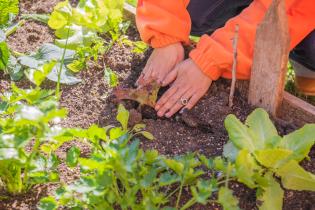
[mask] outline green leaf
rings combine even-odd
[[[184,170],[184,166],[181,162],[171,159],[165,159],[164,161],[168,167],[178,174],[178,175],[182,175]]]
[[[0,0],[0,26],[2,25],[6,25],[10,18],[10,15],[17,15],[19,12],[19,1],[17,0]]]
[[[162,174],[159,179],[159,184],[160,186],[164,186],[171,185],[180,181],[180,177],[176,174],[172,174],[168,172],[166,172]]]
[[[120,122],[121,125],[124,131],[127,131],[128,130],[128,126],[129,114],[128,110],[126,110],[124,106],[120,104],[118,108],[118,113],[116,118],[118,122]]]
[[[202,180],[198,180],[196,187],[194,186],[191,187],[191,190],[193,198],[199,203],[206,205],[208,201],[207,201],[212,194],[212,193],[214,190],[212,187],[211,182],[210,180],[206,180],[200,179]]]
[[[71,147],[67,153],[66,160],[67,165],[70,167],[75,167],[78,163],[78,162],[80,155],[80,149],[76,147]]]
[[[268,185],[267,187],[263,187],[263,193],[258,199],[264,203],[258,208],[261,210],[282,210],[283,202],[284,191],[282,189],[279,183],[273,178],[272,173],[269,173],[265,175],[266,180],[268,180]]]
[[[10,56],[9,49],[5,41],[5,35],[3,31],[1,29],[0,31],[0,70],[5,70],[8,64]]]
[[[65,66],[66,65],[62,65],[61,69],[60,78],[60,82],[61,84],[74,85],[80,83],[82,80],[78,78],[75,77]],[[60,63],[57,63],[52,70],[47,76],[48,79],[55,82],[58,82],[58,75],[60,71]]]
[[[145,138],[147,138],[149,140],[154,140],[154,138],[153,134],[149,133],[151,132],[143,131],[142,131],[138,133],[142,134]]]
[[[311,173],[306,171],[299,165],[297,161],[293,160],[292,160],[286,164],[282,167],[277,170],[276,169],[276,174],[281,177],[281,180],[283,185],[286,189],[297,190],[302,190],[315,191],[315,176]]]
[[[284,164],[289,161],[289,157],[291,156],[292,152],[293,151],[282,149],[267,149],[263,150],[260,150],[255,152],[254,154],[257,161],[261,164],[266,167],[275,169],[280,167]]]
[[[114,73],[110,68],[106,67],[104,71],[104,75],[105,79],[111,88],[112,87],[116,87],[118,84],[118,77],[116,73],[115,75],[115,71]]]
[[[48,21],[48,25],[53,29],[58,29],[62,28],[68,24],[72,15],[72,8],[68,1],[66,0],[66,1],[58,3],[54,8],[54,10],[50,16],[49,20]]]
[[[253,152],[257,149],[259,148],[260,143],[257,143],[257,139],[253,138],[254,136],[251,135],[247,126],[242,124],[236,117],[235,115],[228,115],[226,119],[225,120],[225,128],[227,129],[229,136],[229,138],[234,144],[238,149],[247,149],[251,152]]]
[[[224,210],[240,210],[240,208],[238,206],[238,202],[237,198],[233,196],[233,192],[228,188],[226,187],[222,187],[219,189],[218,200],[218,201],[222,206]]]
[[[310,124],[306,125],[302,128],[288,135],[284,136],[282,141],[281,143],[281,147],[293,151],[293,157],[296,161],[300,162],[302,160],[307,156],[315,142],[315,124]]]
[[[237,177],[238,177],[238,181],[245,184],[250,188],[256,188],[257,186],[255,182],[255,178],[254,175],[258,172],[262,170],[256,162],[253,156],[245,149],[240,151],[238,156],[237,157],[235,165]]]
[[[38,208],[40,210],[57,210],[58,205],[56,199],[50,196],[48,197],[42,198],[39,203]]]
[[[258,108],[249,115],[246,121],[246,125],[256,134],[259,139],[259,143],[260,141],[262,145],[263,144],[269,139],[275,136],[278,136],[278,133],[274,125],[270,119],[268,114],[264,109]],[[263,145],[261,147],[265,148]]]
[[[52,62],[44,64],[44,65],[37,69],[27,69],[25,72],[26,77],[33,83],[38,86],[40,86],[42,83],[50,73],[53,69],[55,67],[56,63],[57,62],[53,61]]]
[[[22,70],[22,66],[18,63],[16,58],[15,57],[11,55],[8,62],[7,69],[7,70],[10,75],[10,77],[12,81],[16,81],[20,80],[23,76],[24,74]]]
[[[233,143],[229,141],[228,143],[224,145],[223,150],[223,156],[234,162],[235,162],[236,159],[238,155],[239,151],[238,147],[237,149],[236,147]]]

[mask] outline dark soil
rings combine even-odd
[[[134,121],[141,120],[147,125],[147,129],[156,137],[155,141],[142,140],[142,147],[146,149],[156,149],[162,154],[169,155],[182,154],[194,151],[210,156],[221,155],[223,150],[223,146],[228,139],[223,123],[226,116],[231,113],[236,115],[243,120],[254,109],[246,104],[246,98],[237,89],[235,99],[235,106],[231,109],[227,106],[228,100],[230,81],[220,80],[213,84],[209,91],[193,110],[183,115],[179,114],[170,119],[158,118],[151,108],[143,108],[140,117],[138,112],[136,103],[127,101],[122,102],[128,109],[132,109],[136,116]],[[74,86],[62,86],[62,92],[61,105],[69,110],[68,118],[61,123],[64,127],[81,127],[86,128],[93,124],[97,124],[101,126],[116,123],[115,119],[117,108],[117,104],[105,79],[103,69],[91,64],[88,69],[82,71],[79,75],[83,82]],[[99,64],[108,66],[119,75],[120,84],[125,87],[132,87],[142,69],[149,54],[137,55],[133,53],[130,48],[117,43],[107,54],[100,58]],[[15,50],[22,52],[30,52],[38,48],[42,43],[53,41],[53,33],[48,27],[34,22],[29,22],[9,38],[9,45]],[[36,205],[40,198],[52,193],[57,186],[52,184],[38,186],[26,195],[14,197],[0,202],[0,209],[36,209]],[[315,193],[309,192],[286,191],[283,210],[315,210]],[[238,183],[230,183],[236,194],[240,199],[240,208],[247,210],[257,209],[255,191],[249,189]],[[23,0],[21,4],[21,11],[26,12],[46,13],[51,11],[57,0],[44,0],[36,1]],[[79,177],[78,169],[70,169],[63,164],[59,169],[62,182],[68,183]],[[73,140],[58,150],[58,155],[61,159],[65,159],[65,152],[74,145],[81,148],[83,155],[89,155],[90,149],[87,145]],[[303,161],[302,165],[309,171],[315,173],[315,147],[310,154],[310,160]],[[297,126],[283,122],[275,121],[280,133],[285,134],[294,130]],[[7,76],[0,73],[0,90],[8,89],[10,83]],[[221,209],[215,204],[206,206],[196,206],[192,209],[208,210]],[[139,35],[135,33],[135,29],[131,29],[129,36],[133,39],[139,39]],[[30,84],[22,80],[17,84],[24,87]],[[184,200],[190,199],[187,191],[184,195]]]

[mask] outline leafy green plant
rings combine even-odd
[[[0,28],[8,23],[10,19],[19,13],[19,1],[17,0],[0,0]]]
[[[284,192],[280,185],[274,177],[280,177],[282,186],[287,189],[315,191],[315,176],[309,172],[305,171],[298,163],[308,157],[308,153],[315,142],[315,124],[306,125],[302,128],[294,132],[283,137],[279,136],[275,127],[269,118],[268,114],[262,109],[257,109],[252,113],[248,117],[244,125],[233,115],[229,115],[225,121],[225,126],[229,134],[230,141],[225,147],[225,155],[235,164],[236,176],[238,181],[243,183],[253,189],[257,189],[258,199],[263,202],[259,209],[271,209],[282,210],[283,196]]]
[[[52,152],[59,147],[63,142],[57,138],[63,136],[63,129],[55,123],[65,116],[67,112],[63,109],[58,109],[58,105],[52,91],[44,90],[40,90],[39,88],[26,90],[20,89],[13,84],[12,91],[2,94],[0,102],[0,188],[4,188],[5,191],[11,194],[19,194],[30,190],[32,186],[42,183],[59,181],[59,176],[56,169],[59,163],[57,156]]]
[[[139,147],[140,142],[137,138],[138,135],[142,135],[149,139],[153,139],[153,135],[144,130],[146,125],[140,124],[135,125],[132,129],[128,129],[129,112],[124,107],[120,105],[118,111],[117,119],[120,123],[119,127],[109,126],[101,128],[95,125],[86,130],[79,129],[72,129],[68,130],[70,136],[75,136],[81,139],[87,139],[91,146],[93,151],[90,157],[84,158],[80,157],[80,151],[74,147],[69,150],[67,156],[67,164],[69,167],[80,166],[81,172],[80,179],[69,185],[65,185],[57,189],[54,196],[43,198],[39,204],[39,209],[56,209],[60,207],[65,207],[75,209],[151,209],[187,209],[197,203],[201,203],[205,205],[210,202],[215,202],[222,203],[229,199],[234,200],[224,209],[237,209],[238,202],[227,187],[229,177],[216,172],[215,169],[222,170],[231,175],[232,175],[233,166],[220,158],[213,159],[208,159],[204,156],[198,156],[194,154],[190,154],[179,156],[174,158],[162,156],[155,150],[142,151]],[[185,188],[191,188],[192,198],[186,203],[182,204],[181,194]],[[211,171],[211,179],[201,178],[206,175],[205,168]],[[218,190],[219,196],[218,200],[210,200]],[[173,196],[177,199],[175,204],[170,201]],[[177,206],[175,208],[167,207],[171,205]]]

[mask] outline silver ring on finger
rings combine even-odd
[[[189,100],[186,98],[181,98],[180,101],[180,103],[184,106],[188,105]]]

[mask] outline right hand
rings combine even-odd
[[[156,48],[153,52],[148,60],[146,65],[136,83],[137,86],[144,86],[152,82],[152,81],[156,81],[158,83],[162,83],[162,82],[171,70],[179,63],[184,60],[184,49],[181,43],[177,43],[161,48]]]

